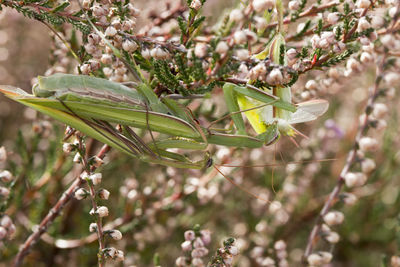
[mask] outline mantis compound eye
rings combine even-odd
[[[209,158],[206,163],[205,167],[208,168],[210,168],[213,164],[213,159],[211,158]]]

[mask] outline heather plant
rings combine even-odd
[[[172,1],[88,0],[67,1],[3,0],[0,4],[0,45],[0,61],[6,62],[0,69],[0,80],[10,86],[0,86],[1,97],[0,170],[0,250],[2,263],[17,266],[45,265],[106,266],[400,266],[399,240],[399,173],[397,100],[400,83],[400,2],[396,0],[381,1],[363,0],[324,1],[296,0],[207,1],[203,0]],[[43,45],[49,63],[40,70],[32,72],[36,63],[13,64],[12,50],[33,49],[25,38],[22,47],[9,45],[18,32],[29,35],[16,21],[25,19],[34,22],[51,43],[49,51]],[[32,94],[26,92],[29,79],[32,86]],[[10,99],[26,106],[15,105]]]

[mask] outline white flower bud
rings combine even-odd
[[[372,15],[371,22],[372,27],[376,29],[378,29],[384,25],[385,21],[383,17],[379,15]]]
[[[362,53],[360,57],[360,61],[365,64],[372,62],[373,58],[370,53],[366,52],[362,52]]]
[[[285,250],[286,248],[286,243],[282,240],[277,240],[279,241],[275,242],[274,247],[275,250]]]
[[[93,5],[91,9],[92,9],[93,13],[94,16],[98,17],[102,16],[107,15],[107,10],[102,7],[99,5]]]
[[[122,233],[118,230],[111,230],[109,233],[110,237],[114,239],[115,240],[121,240],[122,238]]]
[[[232,10],[229,17],[231,21],[238,22],[240,22],[244,17],[244,16],[241,10],[239,9],[236,9]]]
[[[202,230],[200,232],[201,234],[201,238],[204,244],[205,245],[209,245],[211,242],[211,232],[208,230]]]
[[[125,257],[124,259],[124,252],[121,250],[117,250],[115,256],[115,260],[118,261],[124,261]]]
[[[91,223],[89,226],[89,231],[92,232],[96,232],[97,230],[97,224],[95,223]]]
[[[384,75],[384,79],[387,84],[392,87],[399,87],[400,85],[400,74],[395,72],[389,72]]]
[[[122,47],[125,51],[130,52],[130,53],[135,51],[138,47],[137,43],[133,41],[129,40],[125,40],[122,44]]]
[[[369,137],[364,137],[359,140],[359,146],[361,150],[361,151],[366,152],[370,151],[374,151],[378,149],[379,145],[377,140],[373,138]]]
[[[388,109],[386,105],[382,103],[376,103],[373,108],[373,112],[372,113],[375,118],[380,119],[384,118],[387,114],[388,113]]]
[[[10,190],[8,188],[4,187],[0,187],[0,197],[7,198],[9,196],[10,192]]]
[[[315,253],[312,254],[307,257],[307,261],[310,265],[314,266],[318,266],[322,264],[323,262],[322,257],[319,255]]]
[[[365,158],[361,163],[361,168],[363,173],[369,174],[370,173],[376,168],[376,164],[375,164],[374,160],[367,158]]]
[[[167,59],[169,55],[165,50],[160,47],[155,47],[157,48],[153,48],[150,52],[151,57],[152,57],[159,60]],[[142,54],[143,56],[143,51]]]
[[[0,147],[0,162],[5,162],[7,159],[7,154],[6,150],[4,146]]]
[[[117,252],[117,251],[114,247],[110,247],[108,248],[107,248],[103,250],[105,255],[108,257],[113,259],[113,257],[114,259]]]
[[[187,240],[185,241],[181,244],[181,247],[184,252],[185,251],[189,251],[193,248],[192,247],[191,241]]]
[[[339,53],[343,52],[346,48],[346,46],[343,42],[339,41],[340,42],[336,42],[333,46],[333,50],[335,53]]]
[[[205,266],[203,260],[199,258],[193,258],[192,263],[193,266],[196,267],[203,267]]]
[[[314,49],[320,48],[320,40],[321,40],[319,36],[317,35],[313,35],[310,40],[313,50]]]
[[[122,30],[127,32],[131,30],[136,26],[136,22],[133,20],[129,19],[122,22],[121,30],[122,28]]]
[[[295,59],[298,53],[297,53],[296,49],[292,48],[290,49],[286,52],[286,53],[288,57],[289,60],[291,60]]]
[[[267,76],[267,83],[274,85],[279,84],[282,82],[283,78],[283,76],[281,72],[278,68],[274,68]]]
[[[5,238],[6,238],[8,232],[7,231],[4,227],[0,226],[0,240],[4,239]]]
[[[382,120],[378,120],[376,125],[375,128],[378,132],[385,130],[387,127],[387,122],[385,120],[381,119]]]
[[[273,0],[254,0],[253,3],[253,7],[256,12],[260,13],[266,10],[271,10],[273,9],[275,5],[275,1]]]
[[[194,258],[200,258],[206,256],[208,253],[208,249],[204,248],[206,247],[200,247],[202,248],[197,248],[192,250],[191,255]]]
[[[344,177],[345,184],[350,188],[354,187],[358,187],[364,185],[367,180],[367,176],[363,173],[357,172],[358,173],[348,172]]]
[[[335,243],[339,242],[340,238],[339,234],[335,232],[329,232],[325,237],[326,241],[332,244],[337,244]]]
[[[267,27],[268,23],[267,22],[263,17],[256,16],[254,17],[255,25],[256,29],[259,30],[263,30]]]
[[[234,35],[234,40],[235,44],[239,45],[241,44],[245,44],[247,41],[247,37],[245,32],[243,31],[236,31]]]
[[[101,206],[97,208],[96,212],[99,216],[100,217],[105,217],[109,215],[109,211],[107,207],[105,206]]]
[[[371,27],[370,23],[369,23],[365,17],[361,17],[358,22],[357,30],[361,32],[362,31],[363,31]]]
[[[380,40],[384,46],[388,48],[392,48],[394,45],[394,41],[395,41],[394,37],[390,34],[387,34],[382,36],[381,35]]]
[[[217,44],[215,52],[219,53],[217,54],[224,55],[228,52],[229,48],[229,47],[226,42],[222,41],[221,41]]]
[[[371,2],[368,0],[359,0],[356,2],[356,6],[359,8],[363,8],[361,9],[368,8],[370,6]]]
[[[340,74],[337,68],[330,68],[328,72],[328,75],[330,78],[337,79],[340,77]]]
[[[88,38],[88,43],[92,45],[97,45],[99,44],[101,40],[100,36],[94,33],[90,33],[92,34],[89,34],[87,38]]]
[[[193,0],[190,5],[190,8],[197,10],[199,10],[202,6],[202,4],[200,0]]]
[[[112,26],[111,26],[107,27],[107,28],[105,32],[105,36],[112,37],[113,37],[117,34],[117,30]]]
[[[193,243],[193,247],[195,248],[199,248],[204,247],[204,244],[201,238],[198,237],[198,239],[197,237]]]
[[[400,258],[399,256],[395,256],[395,255],[391,257],[391,267],[400,267]]]
[[[233,256],[235,256],[239,254],[239,250],[237,246],[230,246],[229,249],[229,253]]]
[[[346,65],[347,69],[357,72],[358,71],[361,69],[360,63],[355,59],[354,58],[350,58],[347,62]]]
[[[103,68],[103,73],[104,73],[106,77],[111,77],[113,74],[113,69],[109,68],[110,67],[107,67]]]
[[[320,251],[319,253],[322,259],[322,262],[325,264],[327,264],[331,262],[332,258],[333,257],[331,253],[323,251]]]
[[[81,200],[87,197],[88,193],[84,188],[80,188],[76,190],[74,194],[74,195],[77,200]]]
[[[357,198],[354,194],[348,193],[344,193],[343,196],[343,202],[347,205],[351,206],[355,204],[358,199]]]
[[[175,262],[175,265],[178,267],[186,267],[187,265],[186,258],[182,256],[181,256],[177,258]]]
[[[13,177],[11,173],[12,172],[7,171],[9,170],[3,170],[5,171],[1,171],[0,174],[0,180],[7,183],[11,181],[12,181]]]
[[[194,52],[195,56],[199,58],[204,58],[207,54],[208,46],[204,43],[197,43],[195,47]]]
[[[247,49],[239,49],[235,51],[235,53],[239,60],[244,61],[248,59],[249,57],[249,53]]]
[[[74,144],[70,143],[63,143],[63,150],[65,153],[69,153],[73,151],[76,147]]]
[[[329,13],[327,17],[327,19],[328,23],[334,25],[338,22],[340,17],[338,12],[332,12],[334,13]]]
[[[100,173],[95,173],[91,175],[90,174],[89,178],[95,186],[96,185],[97,185],[101,183],[102,179],[102,174]]]
[[[281,202],[277,201],[272,201],[269,207],[269,212],[272,214],[274,214],[279,211],[282,207],[282,206]]]
[[[92,70],[90,64],[84,64],[80,66],[80,69],[83,75],[88,75]]]
[[[83,9],[88,10],[90,6],[91,2],[91,0],[83,0],[82,3],[82,5]]]
[[[311,90],[316,90],[318,87],[318,85],[316,81],[314,80],[311,80],[307,81],[307,82],[305,86],[306,89]]]
[[[188,241],[192,241],[194,240],[196,236],[194,231],[192,230],[187,230],[189,231],[185,231],[184,236],[185,240]]]
[[[275,266],[275,262],[272,258],[268,257],[264,258],[260,258],[261,262],[260,265],[263,266],[270,267]]]
[[[344,216],[342,212],[336,211],[329,211],[323,218],[324,222],[328,225],[330,226],[335,225],[341,224],[343,222],[344,218]]]
[[[288,8],[293,11],[296,11],[298,8],[299,10],[300,4],[297,0],[293,0],[288,3]]]
[[[318,43],[318,48],[326,49],[329,48],[330,45],[327,39],[322,39],[321,37],[319,44]]]
[[[302,32],[305,26],[305,23],[300,23],[297,25],[296,32],[297,33],[298,33]]]
[[[250,44],[254,44],[257,40],[258,39],[257,34],[252,31],[251,31],[247,29],[242,31],[246,34],[247,39]]]
[[[136,8],[130,3],[129,2],[126,6],[126,7],[129,11],[131,16],[137,17],[137,15],[138,17],[140,13],[140,9]]]
[[[108,200],[109,196],[110,196],[110,192],[108,190],[104,189],[100,189],[98,192],[98,195],[100,199],[103,199]]]
[[[0,222],[0,226],[5,227],[3,228],[8,228],[12,225],[12,221],[10,217],[6,215],[5,215],[1,218]]]
[[[394,18],[395,14],[396,16],[397,11],[397,7],[395,6],[390,8],[388,13],[391,18]]]
[[[321,39],[325,39],[329,44],[334,44],[336,41],[335,34],[333,32],[329,31],[330,32],[323,32],[321,35]]]

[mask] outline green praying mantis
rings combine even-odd
[[[246,127],[238,103],[238,97],[253,99],[264,106],[294,112],[288,123],[298,123],[313,120],[325,112],[327,107],[327,102],[320,100],[305,102],[297,105],[281,100],[280,98],[252,86],[247,87],[226,83],[223,87],[228,108],[237,130],[235,134],[230,134],[214,131],[199,124],[188,109],[172,98],[166,97],[160,99],[146,83],[137,84],[135,90],[122,84],[99,78],[81,75],[56,74],[48,77],[39,77],[38,82],[32,89],[33,95],[27,93],[21,89],[9,86],[0,86],[0,91],[9,98],[39,111],[76,129],[83,133],[142,161],[180,168],[202,169],[211,165],[212,161],[208,153],[199,161],[193,161],[181,154],[167,151],[171,148],[177,148],[195,150],[205,150],[208,144],[215,144],[227,146],[256,148],[273,143],[284,129],[280,120],[273,121],[266,127],[266,131],[254,137],[246,134]],[[138,136],[132,128],[138,128],[167,135],[166,139],[159,139],[146,143]],[[118,124],[122,126],[117,130],[112,124]]]

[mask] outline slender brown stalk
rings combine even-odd
[[[53,222],[58,217],[65,206],[72,197],[76,189],[84,183],[85,181],[78,177],[69,187],[62,195],[55,205],[53,206],[45,217],[40,223],[37,229],[29,236],[21,247],[17,255],[15,256],[13,266],[17,267],[22,265],[24,258],[28,255],[30,250],[38,241],[43,233],[45,233]],[[98,153],[96,157],[104,158],[106,154],[110,149],[109,145],[104,145]],[[95,168],[92,165],[92,172]]]
[[[321,229],[323,221],[323,217],[328,213],[338,198],[338,196],[344,184],[344,177],[355,162],[358,149],[358,143],[364,134],[368,126],[369,116],[367,110],[371,108],[375,102],[377,96],[379,85],[381,78],[383,66],[386,58],[384,55],[380,63],[377,67],[376,72],[376,78],[375,82],[374,87],[370,95],[364,112],[365,116],[359,127],[356,135],[354,144],[352,150],[348,154],[345,164],[338,178],[336,186],[334,187],[320,212],[316,222],[309,236],[307,245],[304,254],[303,260],[306,261],[308,256],[312,253],[313,247],[318,240],[318,235]]]

